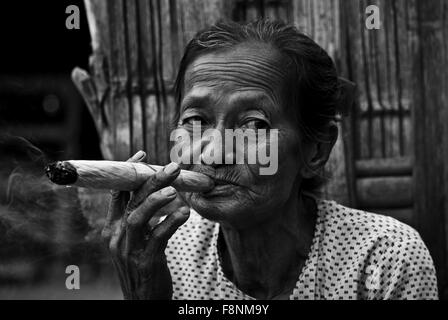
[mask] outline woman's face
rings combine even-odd
[[[278,150],[271,148],[270,152],[278,152],[278,167],[273,175],[260,175],[260,168],[264,166],[259,163],[229,164],[200,164],[184,165],[183,168],[204,173],[215,179],[215,188],[208,193],[186,193],[185,198],[195,210],[205,218],[238,228],[244,228],[268,219],[282,209],[293,192],[297,192],[301,179],[300,174],[303,158],[300,154],[301,139],[294,116],[285,105],[286,100],[283,93],[284,73],[280,58],[276,51],[263,44],[239,45],[231,50],[202,55],[190,64],[186,71],[178,126],[193,135],[193,127],[200,124],[202,130],[215,129],[222,133],[222,142],[225,138],[224,129],[241,129],[243,133],[248,130],[267,129],[267,141],[256,144],[252,140],[244,145],[238,144],[233,148],[234,153],[242,150],[246,153],[271,146],[270,134],[274,128],[278,130]],[[199,144],[200,152],[206,152],[207,148],[213,148],[216,141],[213,139]],[[229,158],[229,154],[223,149],[223,158]]]

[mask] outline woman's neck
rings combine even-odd
[[[258,299],[271,299],[290,291],[294,288],[300,274],[303,265],[308,255],[312,242],[315,224],[316,210],[315,202],[309,198],[295,197],[288,201],[284,208],[273,215],[272,219],[251,228],[238,230],[229,226],[221,225],[223,238],[219,246],[222,259],[224,272],[241,290]]]

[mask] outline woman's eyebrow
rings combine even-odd
[[[269,117],[273,114],[271,113],[279,111],[279,106],[277,106],[273,99],[264,93],[259,93],[255,94],[246,95],[248,94],[239,95],[232,99],[232,103],[235,107],[242,108],[247,111],[248,110],[255,110],[260,111],[265,114],[265,116]]]
[[[193,108],[203,108],[210,104],[211,97],[208,95],[196,95],[192,94],[194,95],[188,95],[182,100],[181,107],[181,112],[185,111],[186,109]]]

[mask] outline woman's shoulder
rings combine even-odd
[[[365,239],[377,238],[382,239],[387,239],[391,241],[422,241],[419,233],[412,227],[389,216],[384,215],[351,208],[341,205],[334,201],[324,200],[318,200],[318,212],[320,221],[328,228],[343,235],[348,233],[361,235]]]
[[[319,236],[319,250],[326,257],[322,258],[327,261],[330,269],[335,265],[340,265],[344,266],[345,271],[350,270],[357,276],[356,282],[362,286],[362,298],[379,299],[430,299],[437,298],[437,289],[435,272],[433,262],[429,252],[419,234],[415,229],[391,217],[345,207],[333,201],[319,200],[318,204],[319,210],[318,224]]]
[[[391,217],[366,211],[349,208],[339,204],[334,201],[322,200],[318,202],[319,210],[319,215],[318,219],[322,231],[321,238],[323,243],[331,242],[335,248],[339,248],[345,252],[349,250],[357,253],[358,257],[363,255],[370,257],[376,256],[379,259],[385,259],[385,256],[391,255],[394,257],[390,262],[399,260],[402,262],[423,264],[429,267],[434,266],[428,250],[419,234],[414,228]]]

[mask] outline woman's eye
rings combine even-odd
[[[249,129],[257,130],[258,129],[268,129],[270,128],[269,124],[265,121],[260,119],[253,119],[246,121],[243,126],[244,128]]]
[[[195,125],[201,124],[201,125],[206,123],[206,121],[200,116],[191,116],[182,120],[182,125],[192,125],[197,124]]]

